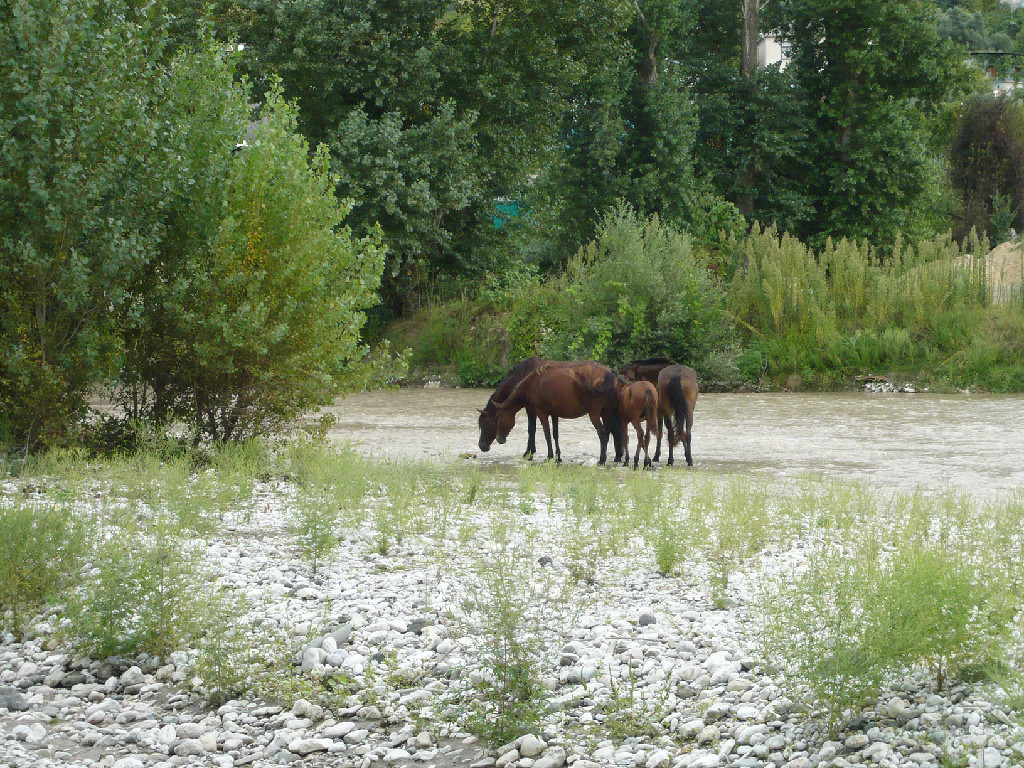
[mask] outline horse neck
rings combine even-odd
[[[542,367],[546,367],[546,364],[538,366],[524,373],[521,369],[524,364],[520,364],[501,381],[490,397],[484,409],[487,412],[493,413],[496,409],[493,403],[506,401],[523,381],[528,378],[537,370]]]

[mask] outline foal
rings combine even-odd
[[[653,468],[648,449],[652,425],[657,431],[660,442],[660,430],[658,414],[658,392],[654,385],[647,381],[639,381],[631,382],[620,375],[617,379],[617,398],[620,417],[623,423],[625,437],[623,442],[624,454],[623,466],[629,465],[628,443],[628,430],[624,427],[631,422],[637,434],[637,447],[634,457],[634,469],[638,468],[640,448],[642,447],[645,455],[644,469]],[[641,424],[646,420],[646,430],[641,430]]]

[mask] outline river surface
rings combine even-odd
[[[692,443],[695,468],[687,469],[679,451],[676,467],[664,468],[667,452],[663,446],[660,471],[682,472],[703,470],[782,477],[826,476],[903,489],[956,487],[982,496],[1024,489],[1024,395],[835,393],[821,394],[785,393],[749,394],[701,394],[696,407]],[[328,411],[338,419],[330,436],[351,442],[368,453],[398,457],[448,459],[485,464],[509,464],[518,461],[526,442],[526,413],[521,411],[505,445],[494,444],[487,454],[478,449],[477,409],[486,403],[490,390],[468,389],[409,389],[353,395],[338,400]],[[588,418],[560,421],[560,444],[565,462],[593,463],[598,455],[598,440]],[[543,432],[538,424],[538,456],[545,455]],[[630,448],[635,447],[635,434],[630,436]]]

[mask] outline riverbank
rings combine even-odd
[[[1012,766],[1024,758],[1024,741],[1010,679],[966,673],[997,648],[939,639],[955,659],[941,687],[923,649],[899,658],[876,647],[858,663],[864,671],[822,683],[807,672],[821,650],[850,641],[819,627],[821,646],[792,647],[779,634],[806,632],[788,600],[808,601],[827,615],[840,593],[810,588],[801,575],[838,566],[828,556],[837,546],[870,563],[869,543],[890,552],[924,551],[935,527],[962,544],[942,549],[986,588],[972,598],[995,607],[993,588],[1020,575],[1022,506],[1010,499],[970,500],[951,492],[916,498],[847,484],[729,478],[705,471],[641,473],[543,465],[496,472],[404,461],[382,462],[319,446],[211,470],[194,469],[183,487],[175,463],[61,463],[2,483],[4,509],[55,505],[96,532],[95,548],[82,563],[84,579],[30,623],[29,641],[4,637],[0,663],[0,760],[14,766],[329,765],[333,766],[414,765],[543,768],[625,765],[645,768],[887,765],[903,767]],[[92,651],[69,604],[80,598],[102,613],[135,572],[106,558],[103,542],[125,538],[133,551],[153,551],[161,520],[177,545],[160,556],[189,566],[167,571],[161,594],[185,593],[186,601],[164,603],[159,614],[170,626],[185,613],[202,626],[172,653],[122,652],[103,659]],[[1022,640],[1014,619],[966,626],[968,637],[1000,637],[999,648],[1015,654]],[[123,626],[154,620],[138,605],[112,603],[135,617]],[[874,594],[867,582],[845,596]],[[832,573],[834,584],[850,586],[841,569]],[[99,576],[111,566],[119,578],[109,583]],[[996,553],[1007,569],[986,567]],[[885,559],[877,582],[889,585]],[[907,583],[929,583],[922,571]]]

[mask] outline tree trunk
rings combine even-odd
[[[743,8],[741,34],[741,52],[740,75],[747,78],[753,77],[757,69],[758,59],[759,0],[743,0]]]

